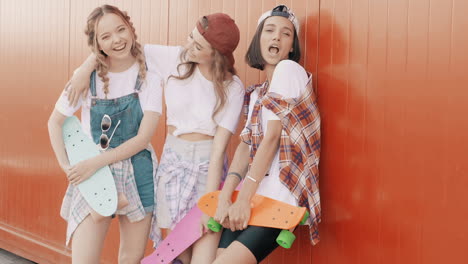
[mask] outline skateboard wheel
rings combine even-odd
[[[208,222],[207,224],[208,228],[214,232],[219,232],[221,230],[222,226],[222,225],[217,222],[211,217]]]
[[[282,230],[275,241],[282,247],[287,249],[291,248],[292,245],[296,238],[296,236],[291,232],[287,230]]]
[[[304,214],[303,218],[300,223],[300,225],[304,225],[309,217],[310,215],[310,213],[306,210],[305,214]]]

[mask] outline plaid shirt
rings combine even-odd
[[[204,190],[206,186],[206,179],[208,172],[209,164],[209,160],[199,163],[186,160],[177,153],[171,149],[171,147],[166,145],[164,149],[164,153],[161,159],[158,170],[158,185],[163,183],[165,190],[165,201],[156,201],[166,203],[169,213],[171,224],[170,229],[174,229],[175,227],[196,204],[199,198],[204,194]],[[162,241],[162,236],[161,231],[157,224],[158,220],[156,211],[158,206],[155,206],[152,220],[153,224],[150,233],[150,237],[154,242],[154,248]]]
[[[115,181],[118,194],[124,194],[130,204],[116,211],[116,214],[121,215],[126,215],[131,223],[140,221],[145,217],[146,213],[140,199],[135,181],[131,159],[129,158],[109,165],[111,171]],[[66,244],[67,246],[74,232],[78,226],[92,210],[91,208],[81,194],[78,188],[70,184],[69,184],[63,200],[60,215],[67,221]],[[157,162],[153,159],[153,164],[154,168],[157,168]],[[149,147],[148,150],[155,156],[153,149]]]
[[[310,228],[310,238],[313,245],[317,244],[320,239],[318,229],[318,224],[321,218],[321,211],[319,191],[319,173],[318,169],[320,154],[320,118],[315,91],[312,87],[311,77],[309,79],[307,89],[299,98],[285,99],[274,93],[267,93],[268,81],[262,84],[249,87],[246,92],[244,102],[244,115],[247,120],[249,112],[250,95],[256,88],[259,96],[253,108],[250,122],[242,132],[241,137],[244,142],[250,145],[250,165],[263,138],[261,119],[263,107],[272,111],[281,119],[282,128],[279,150],[280,178],[283,183],[297,200],[299,205],[309,209],[310,217],[307,222]]]

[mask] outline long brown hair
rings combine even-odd
[[[214,85],[216,98],[216,105],[214,111],[212,115],[212,119],[214,119],[214,116],[223,108],[226,103],[227,99],[227,88],[233,80],[232,77],[237,74],[234,66],[230,64],[228,58],[220,53],[219,51],[213,48],[212,57],[213,58],[212,63],[210,67],[210,71],[212,75],[212,81]],[[196,68],[197,63],[193,62],[186,61],[186,55],[189,50],[185,49],[181,52],[180,57],[181,63],[177,66],[178,76],[172,75],[168,78],[174,78],[180,80],[184,80],[190,78],[193,74]],[[206,17],[202,17],[200,20],[201,25],[205,30],[208,26],[208,21]],[[183,74],[181,74],[181,69],[183,69]]]
[[[96,62],[97,64],[96,69],[99,77],[100,77],[104,84],[103,90],[106,97],[109,91],[109,79],[107,75],[109,67],[105,60],[107,56],[101,51],[99,47],[96,33],[98,24],[101,18],[106,14],[115,14],[121,18],[129,29],[131,29],[133,38],[132,46],[130,51],[132,56],[136,58],[139,65],[139,75],[142,80],[144,80],[146,76],[146,69],[145,60],[141,46],[137,41],[137,37],[134,26],[126,12],[120,10],[116,7],[111,5],[104,5],[94,9],[88,17],[87,21],[87,25],[85,29],[85,33],[88,37],[88,45],[96,55]]]

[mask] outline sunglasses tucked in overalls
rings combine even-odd
[[[92,96],[90,110],[91,134],[95,143],[99,145],[102,132],[101,123],[102,119],[105,114],[109,115],[112,121],[111,127],[107,130],[108,136],[115,130],[112,138],[109,143],[109,148],[115,148],[133,137],[137,135],[143,117],[143,113],[139,99],[139,94],[142,83],[139,76],[136,81],[134,93],[121,97],[113,99],[98,99],[96,95],[96,72],[94,71],[91,76],[90,88]],[[153,162],[152,153],[146,149],[131,157],[131,162],[139,197],[144,208],[145,212],[152,212],[154,205],[154,192],[153,169]],[[121,170],[110,167],[115,177]],[[120,119],[120,125],[115,128]],[[131,201],[131,197],[126,197]]]

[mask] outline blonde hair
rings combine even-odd
[[[219,51],[213,48],[212,55],[212,63],[210,67],[210,71],[213,77],[212,81],[214,85],[216,98],[216,104],[212,116],[212,120],[214,117],[224,106],[227,100],[227,88],[233,79],[232,78],[233,75],[236,75],[236,71],[233,65],[230,64],[228,58],[220,53]],[[177,66],[178,76],[172,75],[168,78],[172,77],[179,80],[184,80],[189,78],[193,75],[197,63],[191,62],[186,61],[186,55],[189,50],[185,49],[181,52],[180,57],[181,63]],[[208,21],[206,17],[202,17],[200,20],[201,25],[205,30],[208,26]],[[184,69],[184,73],[181,76],[180,71],[181,67]]]
[[[109,91],[109,79],[107,75],[109,67],[105,60],[107,56],[100,50],[96,33],[98,24],[101,18],[106,14],[114,14],[121,18],[129,29],[131,29],[133,39],[132,46],[130,51],[132,56],[135,57],[139,65],[139,75],[142,80],[144,80],[146,76],[146,67],[145,60],[141,45],[136,41],[137,37],[134,26],[126,12],[120,10],[116,7],[111,5],[104,5],[94,9],[88,17],[87,21],[87,25],[85,29],[85,33],[88,37],[88,45],[96,55],[96,70],[98,75],[104,83],[103,90],[106,97]]]

